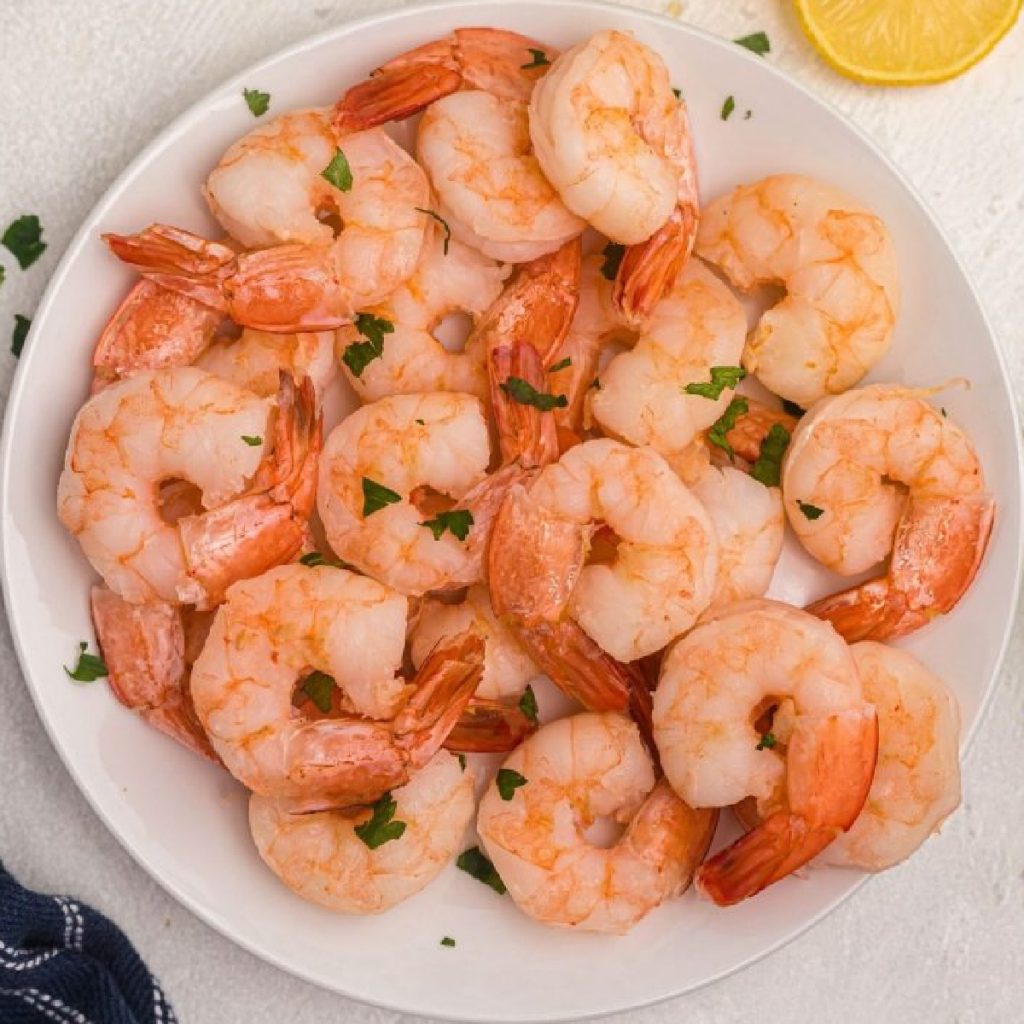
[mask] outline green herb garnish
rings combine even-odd
[[[65,671],[70,678],[78,682],[91,682],[101,677],[109,676],[108,669],[103,660],[98,656],[87,653],[87,642],[79,642],[79,648],[80,652],[77,664],[73,670],[63,665]]]
[[[779,486],[780,482],[782,460],[790,441],[790,432],[779,423],[774,423],[761,443],[758,457],[751,468],[751,476],[766,486],[771,487]]]
[[[458,760],[460,765],[460,769],[464,772],[467,766],[467,762],[466,755],[460,752],[457,755]]]
[[[249,446],[255,447],[260,446],[263,442],[262,437],[257,435],[241,435],[241,439]]]
[[[321,176],[336,188],[343,192],[349,192],[353,184],[352,172],[346,156],[340,147],[336,147],[335,153],[328,165],[321,172]]]
[[[536,697],[531,685],[528,684],[518,702],[518,708],[528,720],[534,723],[538,723],[538,706]]]
[[[745,36],[734,39],[733,42],[741,46],[746,48],[755,54],[763,56],[770,51],[770,42],[767,34],[763,31],[759,31]]]
[[[466,509],[454,509],[438,513],[434,518],[420,523],[421,526],[428,527],[431,531],[435,540],[440,540],[446,529],[460,541],[464,541],[474,521],[471,512]]]
[[[6,272],[5,268],[2,266],[0,266],[0,287],[4,283]]]
[[[548,367],[548,372],[551,373],[560,371],[571,366],[572,362],[571,357],[566,357]]]
[[[697,395],[713,400],[718,400],[725,388],[735,389],[739,382],[747,376],[747,372],[740,366],[711,366],[710,371],[710,381],[688,383],[683,390],[686,394]]]
[[[243,93],[245,101],[253,116],[258,117],[264,114],[268,111],[270,103],[270,94],[259,90],[244,88]]]
[[[769,731],[762,735],[756,747],[757,750],[771,749],[775,747],[777,743],[777,740],[773,733]]]
[[[440,945],[446,947],[452,948],[456,946],[455,940],[452,937],[446,936],[440,940]]]
[[[30,318],[25,317],[20,314],[15,314],[15,325],[12,333],[11,348],[11,352],[16,358],[20,356],[32,322]]]
[[[800,510],[808,520],[813,521],[821,517],[825,510],[809,503],[798,500],[797,503]]]
[[[390,841],[399,839],[406,830],[406,822],[393,820],[398,804],[388,792],[372,805],[372,817],[354,829],[355,833],[366,846],[373,850]]]
[[[728,120],[735,108],[735,101],[733,96],[729,95],[725,100],[721,109],[720,117],[724,121]]]
[[[625,254],[626,247],[620,243],[609,242],[602,251],[602,254],[605,258],[600,270],[602,276],[609,280],[614,280],[619,270],[623,258]]]
[[[364,499],[363,510],[363,516],[367,517],[389,505],[402,501],[401,495],[383,485],[378,483],[367,477],[362,477],[362,491]]]
[[[511,376],[500,386],[503,391],[520,404],[532,406],[542,411],[550,411],[555,408],[564,408],[569,404],[565,395],[561,394],[555,395],[538,391],[527,381],[519,377]]]
[[[543,50],[535,48],[528,47],[528,52],[532,55],[532,60],[528,63],[519,66],[523,69],[528,69],[550,65],[550,61]]]
[[[490,860],[477,845],[461,853],[457,859],[456,866],[484,884],[489,886],[500,895],[506,894],[507,889]]]
[[[23,215],[12,222],[6,229],[0,239],[0,243],[14,255],[22,270],[27,269],[42,255],[47,246],[42,240],[42,229],[37,215]]]
[[[727,433],[735,427],[737,419],[748,411],[748,403],[742,396],[734,396],[725,411],[708,430],[707,437],[708,441],[724,450],[732,460],[735,453],[727,438]]]
[[[678,100],[682,98],[682,93],[680,89],[673,86],[672,91],[676,99]]]
[[[497,771],[496,780],[496,786],[503,802],[512,800],[515,790],[525,785],[528,780],[519,773],[511,769],[501,768]]]
[[[445,233],[443,243],[443,255],[448,255],[451,236],[451,230],[447,221],[436,212],[430,209],[415,207],[417,211],[425,214],[431,217],[441,224]]]
[[[354,325],[358,332],[368,341],[351,343],[346,348],[342,356],[343,361],[355,377],[359,378],[368,364],[383,355],[384,335],[394,333],[394,324],[385,318],[369,313],[360,313],[355,318]]]
[[[320,712],[326,714],[331,710],[332,694],[337,682],[329,675],[318,670],[312,672],[303,681],[298,689],[310,699]]]
[[[798,404],[787,399],[782,399],[782,407],[785,412],[795,417],[799,418],[803,416],[806,410]]]

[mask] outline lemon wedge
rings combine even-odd
[[[1018,17],[1022,0],[793,0],[803,30],[823,58],[839,72],[862,82],[891,85],[914,85],[939,82],[963,73],[983,58],[1010,29]]]

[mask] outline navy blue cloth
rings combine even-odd
[[[176,1018],[161,989],[126,936],[107,918],[70,897],[37,894],[20,886],[0,863],[0,1024],[41,1024],[46,1021],[61,1024],[176,1024]]]

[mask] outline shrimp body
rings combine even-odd
[[[685,891],[711,839],[717,814],[689,809],[656,775],[636,726],[620,715],[586,713],[549,723],[514,751],[504,763],[504,769],[517,772],[526,780],[507,801],[492,784],[481,801],[477,826],[483,845],[518,907],[543,923],[599,932],[625,933],[655,907]],[[621,838],[607,849],[593,844],[584,835],[597,818],[607,815],[626,827]]]
[[[994,513],[994,499],[986,491],[981,465],[969,439],[959,427],[924,400],[926,392],[879,383],[824,400],[802,418],[793,435],[781,476],[787,517],[802,544],[819,561],[842,576],[866,572],[892,552],[887,574],[811,605],[810,610],[831,620],[847,640],[883,639],[908,633],[953,608],[974,578],[986,548]]]
[[[601,387],[590,396],[590,408],[595,419],[607,431],[636,445],[649,445],[664,454],[682,450],[722,415],[733,394],[725,389],[717,400],[684,391],[688,384],[709,381],[712,367],[738,366],[743,350],[746,320],[742,308],[729,289],[698,260],[692,259],[641,329],[639,338],[633,348],[616,356],[601,372]]]
[[[796,175],[775,175],[736,189],[705,208],[696,246],[697,254],[717,266],[736,287],[746,291],[762,285],[782,285],[787,295],[764,314],[748,338],[743,365],[773,392],[806,408],[825,395],[840,393],[857,384],[888,350],[900,301],[899,275],[892,241],[883,221],[838,189],[812,178]]]
[[[191,691],[195,709],[212,745],[230,772],[250,789],[265,796],[302,801],[303,810],[375,801],[384,791],[403,783],[437,751],[479,681],[482,647],[479,638],[467,633],[431,653],[410,689],[399,675],[405,643],[407,600],[389,588],[343,569],[290,564],[233,586],[215,616],[208,639],[192,670]],[[293,702],[296,686],[314,671],[333,679],[330,710],[317,714],[308,702],[298,709]]]
[[[762,601],[733,605],[693,630],[673,647],[664,659],[654,701],[654,735],[667,778],[681,798],[694,807],[725,807],[754,796],[763,823],[706,863],[698,874],[698,887],[720,905],[736,903],[786,876],[818,854],[857,818],[870,787],[877,753],[878,719],[863,693],[857,667],[845,643],[828,625],[797,609],[773,602]],[[756,723],[774,709],[774,718],[761,733]]]
[[[396,806],[393,820],[405,824],[402,835],[373,849],[361,840],[355,829],[371,817],[369,809],[333,810],[296,814],[290,812],[287,804],[254,793],[249,800],[249,826],[261,857],[272,871],[296,894],[339,913],[367,914],[383,912],[420,891],[435,878],[459,848],[475,807],[473,773],[461,769],[456,757],[440,750],[403,785],[391,792]]]
[[[74,421],[58,490],[58,511],[62,522],[78,539],[88,560],[116,594],[133,603],[158,600],[207,606],[217,601],[231,581],[256,574],[295,555],[302,545],[312,507],[320,429],[310,385],[296,389],[290,377],[282,377],[276,419],[269,419],[273,403],[198,369],[185,367],[143,372],[106,388],[87,401]],[[188,481],[201,491],[201,508],[170,523],[161,512],[160,485],[168,479]]]
[[[488,431],[481,401],[469,395],[437,393],[422,395],[396,395],[360,408],[344,420],[328,437],[321,465],[317,504],[331,547],[343,560],[403,593],[419,595],[435,589],[468,585],[480,578],[482,553],[475,553],[475,546],[446,531],[437,536],[424,523],[431,518],[412,502],[413,492],[426,487],[457,502],[484,480],[491,453]],[[367,504],[367,488],[381,487],[400,498],[376,509]],[[470,536],[480,524],[469,525]]]

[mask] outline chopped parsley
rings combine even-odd
[[[528,720],[534,723],[538,723],[538,706],[535,694],[531,685],[528,684],[518,702],[518,708]]]
[[[256,89],[252,89],[244,88],[243,93],[244,99],[250,111],[254,117],[258,117],[264,114],[268,111],[270,103],[270,94]]]
[[[497,771],[496,780],[496,785],[500,796],[503,801],[508,801],[512,800],[515,790],[525,785],[528,780],[521,774],[511,769],[501,768]]]
[[[620,243],[609,242],[602,251],[602,254],[605,258],[600,270],[602,276],[609,280],[614,280],[619,270],[623,258],[625,254],[626,247]]]
[[[777,740],[773,733],[769,731],[762,735],[756,747],[757,750],[771,749],[775,747],[777,743]]]
[[[729,95],[725,100],[721,109],[720,117],[724,121],[728,120],[735,109],[735,101],[733,96]]]
[[[336,188],[343,192],[349,192],[353,184],[352,172],[346,156],[340,147],[336,147],[335,153],[328,165],[321,172],[321,176]]]
[[[942,406],[940,410],[943,417],[944,418],[948,418],[948,414],[946,408]]]
[[[373,804],[371,818],[354,829],[356,835],[367,847],[373,850],[390,841],[399,839],[406,830],[406,822],[392,820],[397,809],[397,804],[389,791]]]
[[[376,316],[371,313],[360,313],[355,318],[354,325],[359,333],[368,340],[364,342],[355,342],[348,345],[342,356],[343,361],[355,377],[359,378],[368,364],[383,355],[384,335],[394,333],[394,324],[385,318]]]
[[[98,656],[87,653],[88,642],[80,642],[78,662],[73,670],[63,665],[65,671],[70,678],[78,682],[91,682],[101,677],[109,676],[108,669],[103,660]]]
[[[744,120],[748,120],[750,119],[752,115],[752,111],[749,109],[747,109],[744,114]]]
[[[0,287],[3,283],[6,275],[6,271],[4,267],[0,265]]]
[[[682,98],[682,93],[680,89],[673,86],[672,91],[676,99],[678,100]]]
[[[770,42],[767,34],[763,31],[758,31],[745,36],[734,39],[733,42],[745,48],[758,55],[763,56],[770,51]]]
[[[435,540],[440,540],[446,529],[459,540],[464,542],[474,521],[471,511],[464,509],[453,509],[448,511],[439,512],[434,518],[420,523],[421,526],[428,527],[431,531]]]
[[[241,435],[241,439],[249,446],[254,447],[260,446],[263,442],[262,437],[257,435]]]
[[[415,421],[418,425],[425,426],[425,422],[426,421],[421,418],[417,418]]]
[[[710,381],[698,382],[691,382],[684,387],[684,392],[691,395],[697,395],[712,400],[718,400],[725,388],[734,389],[747,376],[747,372],[740,366],[711,366],[710,371]]]
[[[363,516],[367,517],[389,505],[402,501],[401,495],[383,485],[378,483],[367,477],[362,477],[362,491],[364,499],[363,510]]]
[[[504,895],[508,891],[490,860],[476,845],[461,853],[457,859],[456,866],[484,884],[489,886],[500,895]]]
[[[47,246],[42,240],[42,230],[38,216],[29,214],[19,217],[8,226],[0,238],[0,243],[14,255],[21,269],[28,269],[43,253]]]
[[[742,396],[734,396],[725,411],[708,430],[707,437],[708,441],[724,450],[731,459],[735,453],[727,438],[727,434],[735,427],[737,419],[748,411],[748,403]]]
[[[331,711],[332,695],[336,682],[330,675],[317,670],[312,672],[301,684],[298,690],[310,699],[320,712],[325,714]]]
[[[548,372],[553,373],[567,368],[572,365],[571,357],[566,357],[548,367]]]
[[[454,948],[456,944],[455,940],[449,936],[444,936],[440,941],[440,945],[445,947]]]
[[[550,411],[555,408],[564,408],[569,404],[565,394],[554,395],[538,391],[527,381],[519,377],[511,376],[500,385],[501,389],[513,399],[520,404],[532,406],[542,411]]]
[[[528,47],[527,49],[532,58],[530,62],[519,66],[523,69],[528,69],[550,65],[550,61],[542,49]]]
[[[824,513],[824,509],[808,503],[798,500],[797,503],[800,510],[807,519],[811,521],[817,520]]]
[[[785,412],[795,417],[799,418],[803,416],[806,410],[798,404],[787,399],[782,399],[782,407]]]
[[[451,230],[447,221],[436,212],[430,209],[415,207],[417,211],[425,214],[431,217],[441,224],[445,233],[443,243],[443,254],[448,255],[451,236]]]
[[[758,457],[751,468],[751,476],[767,487],[779,486],[780,482],[782,460],[790,442],[790,432],[779,423],[774,423],[761,443]]]
[[[318,551],[311,551],[300,557],[299,562],[308,567],[329,566],[342,567],[344,563],[338,561],[326,559],[323,554]]]
[[[11,352],[16,358],[20,356],[32,322],[30,318],[25,317],[20,314],[15,314],[15,325],[12,333],[11,348]]]
[[[460,752],[457,755],[458,760],[460,765],[460,769],[465,772],[467,765],[466,755]]]

